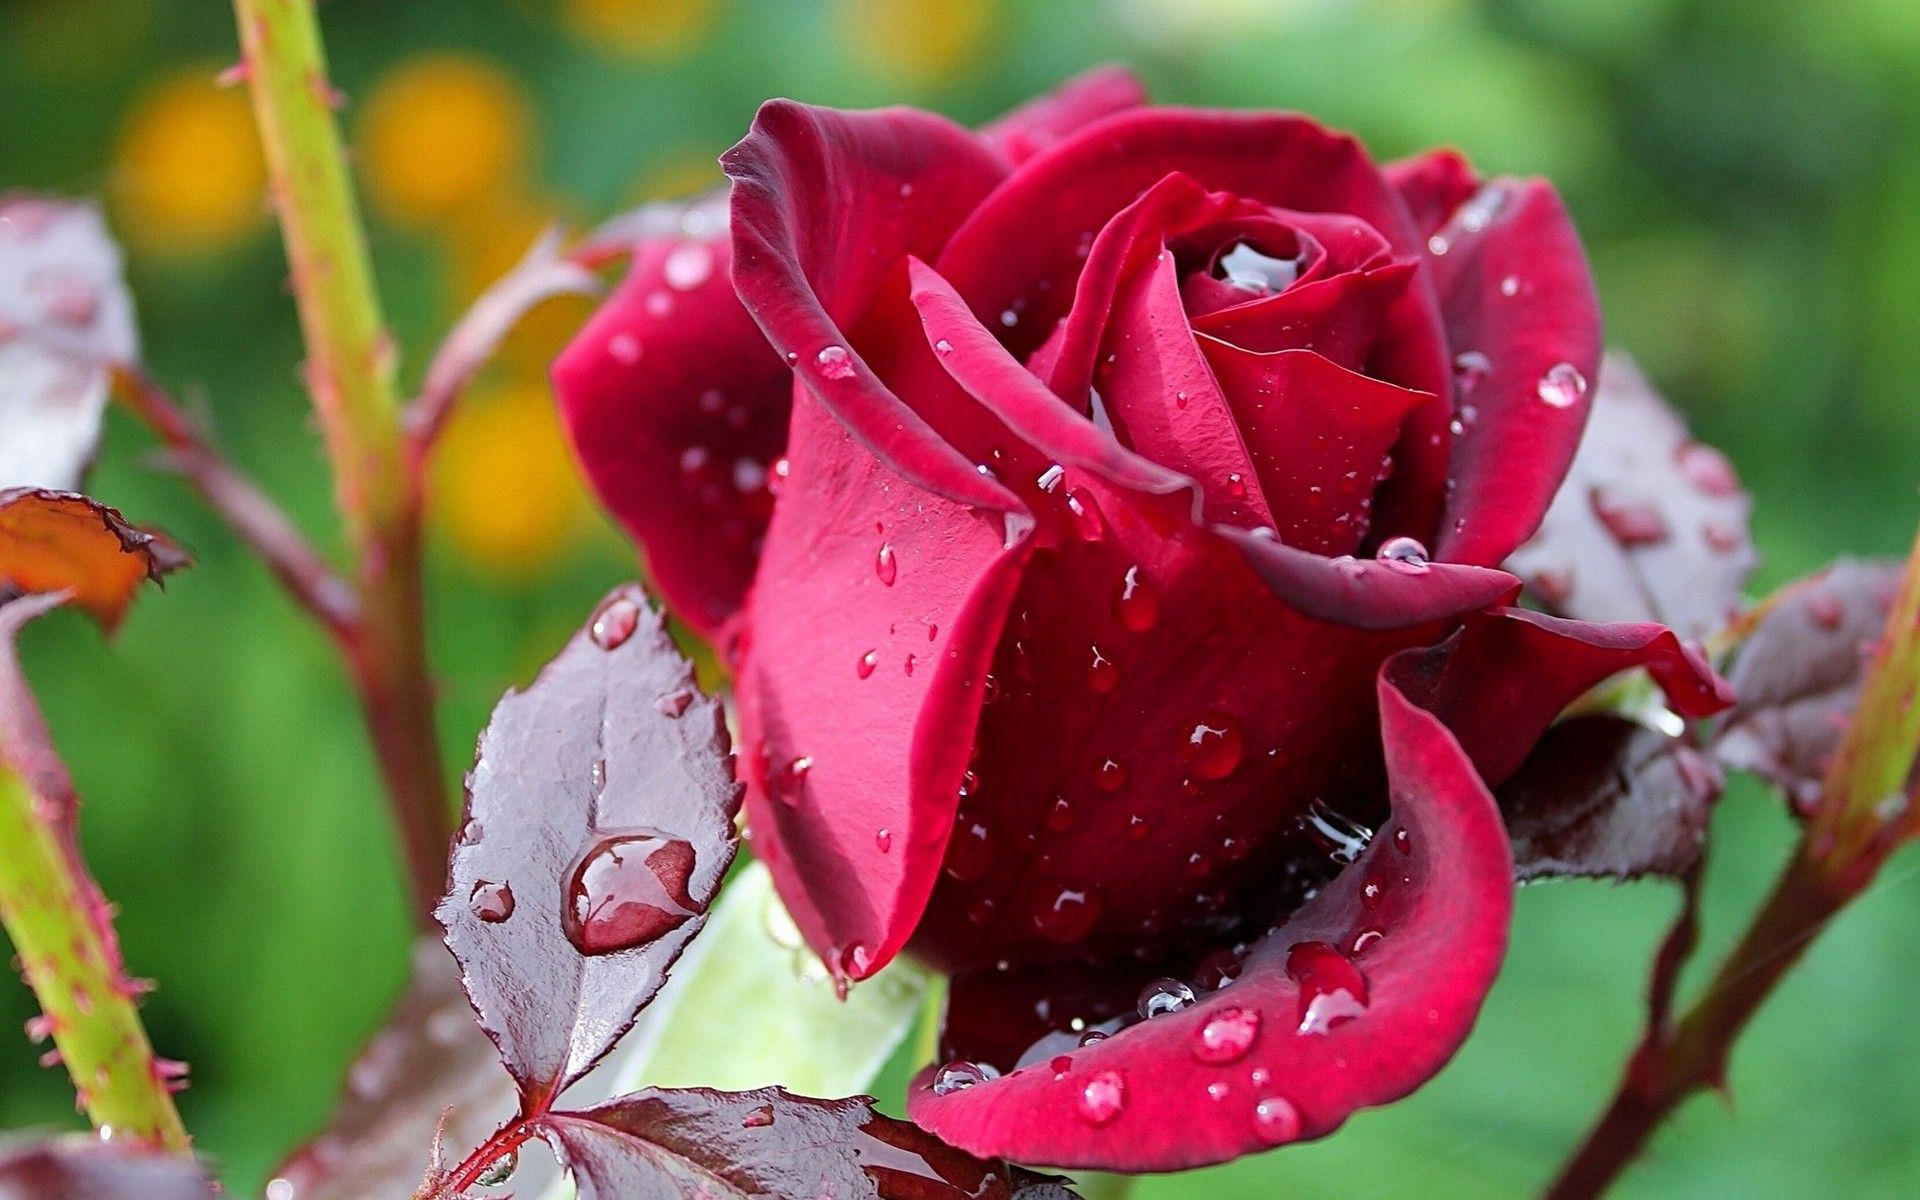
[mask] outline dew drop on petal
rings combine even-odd
[[[1561,362],[1550,368],[1541,378],[1537,387],[1537,394],[1542,401],[1555,408],[1569,408],[1578,402],[1587,392],[1588,382],[1584,375],[1571,363]]]
[[[1179,979],[1164,977],[1151,982],[1143,988],[1137,1001],[1136,1010],[1141,1018],[1149,1020],[1180,1012],[1196,1003],[1196,995],[1191,987]]]
[[[1271,1096],[1262,1099],[1254,1106],[1253,1121],[1255,1134],[1268,1145],[1276,1145],[1295,1140],[1299,1136],[1301,1121],[1297,1108],[1283,1097]]]
[[[890,830],[884,827],[877,830],[875,836],[875,846],[881,854],[889,853],[892,845],[892,835]]]
[[[1369,999],[1367,978],[1337,947],[1323,941],[1309,941],[1292,945],[1287,956],[1286,971],[1299,987],[1299,1034],[1323,1034],[1361,1015],[1366,1009]]]
[[[876,576],[884,586],[892,586],[897,579],[898,563],[896,554],[890,543],[883,543],[876,553],[875,566]]]
[[[651,830],[602,838],[586,852],[572,872],[564,897],[561,922],[569,939],[583,955],[605,954],[651,943],[703,911],[687,894],[695,862],[695,851],[690,843]]]
[[[1101,540],[1106,532],[1105,518],[1092,494],[1082,488],[1069,488],[1066,494],[1067,505],[1073,517],[1076,529],[1081,539],[1091,542]]]
[[[1196,779],[1208,781],[1223,779],[1234,771],[1241,761],[1244,745],[1241,728],[1237,720],[1219,712],[1207,712],[1185,730],[1180,740],[1179,759],[1185,769]]]
[[[1079,1113],[1089,1124],[1100,1127],[1110,1124],[1120,1116],[1126,1106],[1126,1088],[1124,1076],[1118,1070],[1108,1070],[1097,1073],[1086,1081],[1080,1090],[1077,1106]]]
[[[998,1072],[990,1066],[965,1060],[955,1060],[942,1065],[935,1073],[931,1087],[935,1096],[946,1096],[978,1085],[998,1077]]]
[[[820,350],[816,356],[815,362],[822,376],[829,379],[839,380],[853,377],[856,369],[850,353],[846,348],[838,345],[828,345]]]
[[[859,942],[852,942],[841,948],[834,957],[840,977],[845,980],[863,979],[872,973],[874,966],[874,959],[872,951],[866,944]]]
[[[1117,614],[1122,624],[1131,632],[1142,633],[1152,628],[1159,618],[1159,602],[1156,593],[1142,575],[1139,565],[1129,566],[1124,576],[1116,603]]]
[[[1209,1065],[1227,1065],[1244,1058],[1258,1039],[1261,1025],[1261,1015],[1258,1010],[1234,1006],[1221,1009],[1211,1015],[1196,1029],[1191,1047],[1194,1058]]]
[[[1088,688],[1092,693],[1104,695],[1113,692],[1120,682],[1120,672],[1116,664],[1105,656],[1097,645],[1089,646],[1091,657],[1086,676]]]
[[[937,354],[944,357],[953,353],[954,347],[950,340],[942,338],[935,341],[934,348]]]
[[[1094,770],[1094,784],[1100,790],[1106,792],[1116,792],[1125,786],[1128,776],[1125,768],[1112,758],[1107,758]]]
[[[1413,574],[1425,574],[1429,569],[1429,555],[1425,545],[1413,537],[1397,536],[1388,539],[1381,544],[1376,553],[1376,559],[1404,573]]]
[[[1098,917],[1100,909],[1099,894],[1090,888],[1075,888],[1062,886],[1043,891],[1034,910],[1034,926],[1041,935],[1052,941],[1065,944],[1080,941],[1090,932]]]
[[[863,679],[870,678],[877,666],[878,658],[876,650],[868,650],[861,655],[856,664],[856,671],[858,678]]]

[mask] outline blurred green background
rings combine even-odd
[[[1615,345],[1630,349],[1752,483],[1768,586],[1843,552],[1897,553],[1914,528],[1920,331],[1920,19],[1911,0],[387,0],[329,0],[322,13],[370,210],[383,291],[414,372],[448,318],[553,216],[580,222],[718,179],[713,160],[773,94],[844,106],[911,101],[975,122],[1091,63],[1131,62],[1165,101],[1300,108],[1358,132],[1384,157],[1452,141],[1487,168],[1552,176],[1588,237]],[[160,1050],[194,1064],[184,1115],[238,1194],[254,1194],[270,1164],[329,1110],[344,1065],[397,986],[407,937],[384,817],[357,718],[328,649],[190,495],[143,464],[147,439],[117,414],[91,491],[192,544],[201,564],[142,602],[112,645],[75,618],[55,618],[28,639],[28,665],[88,801],[85,844],[120,918],[132,969],[161,982],[145,1009]],[[150,359],[160,377],[209,406],[225,443],[322,539],[332,539],[326,478],[294,375],[300,352],[244,98],[211,82],[236,53],[230,10],[218,0],[0,0],[0,184],[100,195],[128,248]],[[1675,902],[1669,888],[1558,884],[1523,891],[1511,959],[1474,1040],[1440,1079],[1405,1103],[1361,1116],[1330,1140],[1140,1187],[1143,1197],[1487,1197],[1535,1191],[1601,1104],[1639,1021],[1646,959]],[[1920,885],[1910,853],[1825,939],[1757,1023],[1735,1062],[1733,1105],[1695,1100],[1618,1192],[1631,1198],[1920,1195]],[[431,569],[435,666],[444,682],[446,758],[462,769],[490,703],[549,654],[633,558],[581,495],[554,426],[541,369],[581,312],[561,302],[537,314],[457,419],[438,470]],[[1743,785],[1722,805],[1711,878],[1708,949],[1722,945],[1777,863],[1791,831],[1774,798]],[[11,973],[0,981],[0,1126],[74,1124],[68,1085],[18,1033],[30,1002]]]

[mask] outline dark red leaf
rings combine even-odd
[[[1060,1200],[1073,1194],[1057,1182],[972,1158],[913,1125],[877,1114],[869,1097],[823,1100],[795,1096],[778,1087],[733,1093],[699,1089],[643,1091],[584,1112],[550,1114],[540,1120],[541,1131],[575,1176],[581,1200],[663,1200],[685,1196],[764,1197],[793,1200],[884,1198],[891,1200]]]
[[[0,1145],[0,1200],[214,1200],[219,1194],[199,1164],[190,1157],[161,1153],[126,1144],[106,1143],[92,1137],[75,1137],[57,1140]]]
[[[1559,877],[1630,879],[1649,874],[1680,876],[1698,860],[1711,809],[1724,781],[1712,761],[1688,743],[1614,715],[1593,715],[1566,720],[1549,731],[1517,773],[1498,791],[1513,847],[1517,879]]]
[[[408,1200],[429,1173],[437,1144],[455,1151],[481,1142],[517,1108],[514,1080],[500,1067],[494,1046],[476,1024],[461,987],[456,963],[436,940],[422,939],[414,947],[411,979],[391,1018],[372,1038],[348,1071],[344,1094],[324,1132],[281,1164],[269,1193],[276,1200]]]
[[[1883,628],[1901,571],[1898,562],[1842,560],[1782,598],[1740,649],[1729,678],[1740,700],[1725,718],[1710,749],[1726,766],[1753,771],[1785,789],[1797,808],[1803,810],[1817,799],[1821,782],[1857,700],[1865,657]]]
[[[1757,562],[1748,527],[1750,499],[1725,458],[1715,449],[1692,440],[1682,419],[1653,389],[1630,358],[1616,352],[1605,359],[1585,433],[1565,481],[1535,535],[1509,558],[1508,567],[1526,581],[1530,594],[1551,612],[1587,621],[1658,621],[1674,629],[1684,639],[1702,639],[1723,627],[1740,605],[1742,588]]]
[[[107,363],[135,359],[138,345],[133,306],[122,276],[120,256],[95,206],[21,193],[0,196],[0,430],[0,487],[77,488],[93,458],[110,389]]]
[[[116,510],[78,493],[36,488],[0,489],[0,589],[26,593],[70,592],[73,603],[91,613],[109,632],[117,625],[142,582],[155,580],[190,563],[190,556],[161,534],[134,527]]]
[[[495,709],[467,782],[467,817],[450,862],[450,890],[437,912],[475,1008],[521,1088],[526,1112],[537,1113],[611,1049],[663,983],[670,967],[698,929],[735,852],[734,816],[739,803],[720,707],[695,691],[691,665],[674,650],[658,614],[635,586],[610,593],[592,619],[524,692],[510,692]]]

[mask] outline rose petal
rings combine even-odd
[[[1434,561],[1419,569],[1405,563],[1347,556],[1327,557],[1286,545],[1271,536],[1217,525],[1215,531],[1238,546],[1261,577],[1283,601],[1302,612],[1322,620],[1361,629],[1396,629],[1455,616],[1517,597],[1519,581],[1502,570]]]
[[[1145,104],[1148,98],[1144,87],[1127,67],[1108,65],[1090,69],[1052,90],[1017,107],[981,129],[980,133],[1011,165],[1019,165],[1094,120]]]
[[[1455,402],[1461,428],[1450,459],[1451,489],[1437,550],[1450,561],[1495,565],[1535,531],[1565,476],[1586,421],[1602,345],[1598,302],[1578,235],[1553,188],[1541,181],[1497,180],[1469,198],[1431,240],[1431,262],[1456,363]]]
[[[776,349],[796,365],[796,376],[862,443],[900,475],[936,495],[981,507],[1004,509],[1016,503],[1005,489],[980,472],[884,386],[853,348],[845,328],[863,314],[903,256],[931,258],[1004,170],[975,135],[932,114],[906,109],[851,113],[777,100],[763,105],[750,134],[721,158],[731,180],[735,283],[743,303]]]
[[[1354,272],[1300,284],[1263,300],[1201,314],[1192,320],[1195,331],[1258,353],[1306,348],[1356,372],[1364,369],[1385,328],[1390,311],[1413,280],[1417,267],[1411,261],[1397,261],[1374,269]]]
[[[1306,349],[1261,355],[1203,335],[1198,340],[1245,439],[1281,542],[1325,555],[1352,553],[1368,532],[1373,493],[1391,464],[1387,457],[1408,414],[1432,397],[1360,375]]]
[[[1419,235],[1424,239],[1436,232],[1481,185],[1481,180],[1465,156],[1453,148],[1440,148],[1388,164],[1382,171],[1404,201]]]
[[[1177,1170],[1223,1161],[1251,1151],[1331,1133],[1354,1111],[1400,1098],[1431,1077],[1466,1038],[1503,955],[1511,903],[1510,860],[1498,810],[1461,749],[1437,718],[1414,707],[1390,682],[1391,669],[1378,687],[1394,815],[1359,861],[1250,951],[1235,983],[1187,1009],[1134,1025],[1105,1040],[995,1080],[936,1095],[930,1068],[909,1093],[909,1115],[929,1130],[968,1150],[1026,1161],[1129,1171]],[[1334,991],[1319,1031],[1303,1019],[1302,986],[1288,964],[1298,946],[1322,942],[1341,956],[1365,930],[1381,931],[1350,962],[1364,976],[1365,1004],[1342,1003]],[[1382,889],[1377,899],[1362,899],[1367,883]]]
[[[785,446],[793,377],[740,305],[730,282],[731,248],[726,242],[662,240],[640,244],[627,278],[554,363],[553,379],[561,413],[577,457],[603,502],[642,548],[656,586],[678,614],[703,635],[712,636],[738,610],[752,577],[772,501],[766,486],[769,468]]]
[[[1684,716],[1705,718],[1731,705],[1734,693],[1698,652],[1665,627],[1652,624],[1592,624],[1551,617],[1528,610],[1509,608],[1474,615],[1460,632],[1441,645],[1403,657],[1400,680],[1407,692],[1446,721],[1490,784],[1497,786],[1512,774],[1554,718],[1574,699],[1616,673],[1644,666],[1665,691],[1669,706]]]
[[[749,601],[739,695],[753,840],[804,935],[838,975],[859,979],[886,965],[904,942],[920,915],[944,852],[988,663],[1028,548],[997,511],[983,511],[922,490],[868,450],[817,401],[798,394],[790,446],[791,478],[768,531],[758,582]]]

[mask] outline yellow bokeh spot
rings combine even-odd
[[[911,81],[937,81],[958,73],[978,60],[993,26],[999,0],[838,0],[834,20],[846,41],[876,72]]]
[[[665,57],[691,51],[712,28],[720,0],[563,0],[562,11],[567,28],[576,36],[591,45],[641,57]]]
[[[535,382],[517,382],[490,390],[477,389],[464,398],[444,432],[436,460],[434,510],[439,526],[462,557],[482,572],[513,581],[528,579],[552,566],[587,527],[590,511],[547,387]]]
[[[112,196],[123,235],[135,250],[156,255],[189,256],[226,246],[264,224],[265,171],[249,103],[244,91],[223,89],[215,83],[216,69],[210,65],[164,76],[139,94],[121,123],[111,164]]]
[[[515,81],[499,68],[480,60],[454,54],[436,54],[410,59],[386,75],[369,95],[358,131],[366,187],[378,213],[397,224],[415,226],[443,224],[507,186],[520,175],[527,155],[532,123],[529,101]]]

